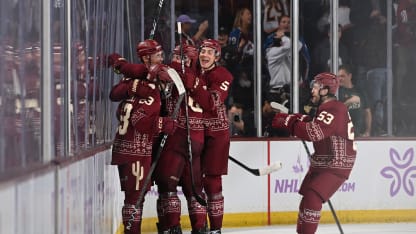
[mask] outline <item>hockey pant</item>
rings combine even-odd
[[[297,232],[303,234],[312,234],[316,232],[320,219],[321,215],[322,203],[328,201],[330,197],[334,194],[346,179],[340,176],[331,173],[325,172],[313,172],[309,171],[305,177],[300,188],[299,193],[303,195],[299,208],[298,220],[297,225]]]

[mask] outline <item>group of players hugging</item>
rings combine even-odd
[[[221,54],[221,48],[217,40],[211,39],[204,40],[199,48],[181,43],[175,47],[171,64],[167,65],[163,64],[163,51],[161,45],[153,39],[147,39],[137,44],[137,55],[142,63],[138,64],[130,63],[119,54],[108,55],[108,64],[124,77],[111,89],[110,100],[120,103],[116,113],[119,124],[112,148],[112,164],[118,166],[121,188],[125,195],[124,205],[121,209],[125,234],[140,233],[144,198],[143,194],[150,190],[151,184],[156,184],[159,195],[157,201],[158,233],[182,233],[180,222],[181,202],[177,194],[177,186],[181,186],[186,199],[192,229],[191,233],[221,233],[224,210],[224,198],[222,192],[222,175],[227,175],[229,149],[230,145],[229,124],[224,102],[227,97],[233,77],[227,69],[217,64]],[[314,152],[310,157],[310,168],[304,179],[299,193],[303,196],[299,208],[297,227],[297,233],[315,233],[321,216],[322,204],[328,200],[349,176],[355,161],[356,154],[353,125],[345,105],[337,100],[336,95],[339,84],[338,78],[332,73],[321,73],[316,76],[311,87],[311,101],[317,105],[316,115],[311,117],[300,114],[276,113],[271,126],[278,129],[283,129],[299,139],[313,142]],[[186,91],[182,92],[174,77],[178,77]],[[152,183],[147,183],[145,179],[150,174]]]
[[[119,103],[116,114],[119,124],[112,148],[112,164],[117,165],[121,184],[121,189],[125,194],[124,206],[122,208],[122,215],[125,233],[140,233],[144,198],[139,195],[149,190],[152,183],[143,184],[150,171],[152,181],[156,184],[159,195],[157,201],[158,233],[182,233],[180,224],[181,202],[177,194],[177,186],[181,186],[186,199],[193,233],[221,233],[222,222],[224,210],[224,199],[222,193],[222,175],[227,174],[230,141],[228,120],[224,103],[233,77],[225,68],[216,65],[221,55],[221,48],[217,40],[205,39],[199,48],[184,43],[175,47],[171,63],[167,65],[163,64],[163,49],[157,41],[148,39],[137,44],[137,55],[142,63],[138,64],[130,63],[119,54],[108,55],[108,64],[118,73],[124,76],[111,90],[109,99]],[[186,91],[181,94],[180,87],[175,80],[177,75]],[[209,219],[209,231],[207,216]]]

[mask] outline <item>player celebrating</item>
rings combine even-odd
[[[274,128],[285,129],[295,136],[303,140],[312,141],[315,151],[310,160],[310,167],[303,181],[299,193],[304,196],[300,202],[297,225],[297,233],[310,234],[316,232],[321,215],[322,204],[328,200],[348,178],[350,174],[356,158],[356,152],[354,140],[354,129],[347,108],[343,103],[338,101],[335,95],[339,86],[338,78],[333,73],[319,73],[314,79],[311,92],[312,98],[312,102],[319,105],[315,117],[310,121],[306,121],[306,118],[300,114],[292,114],[278,113],[274,118],[272,124]]]
[[[221,57],[221,47],[217,40],[207,39],[201,43],[199,54],[199,61],[201,68],[199,76],[192,83],[188,79],[186,84],[190,90],[192,95],[197,103],[199,103],[204,111],[205,137],[205,144],[202,156],[202,168],[204,176],[203,181],[204,188],[207,195],[208,211],[208,215],[210,223],[210,233],[221,233],[224,208],[224,198],[222,192],[222,176],[228,173],[228,159],[230,143],[229,132],[229,124],[224,101],[227,97],[233,78],[230,72],[226,68],[216,65]]]
[[[160,117],[161,98],[160,91],[165,91],[171,81],[169,76],[165,68],[161,63],[162,53],[161,47],[154,41],[147,40],[138,44],[137,51],[144,64],[129,64],[121,56],[114,54],[109,56],[109,65],[110,65],[126,74],[130,74],[134,79],[127,77],[123,78],[118,84],[113,87],[110,93],[110,100],[120,102],[117,111],[117,117],[119,124],[113,144],[112,155],[112,164],[118,166],[121,188],[125,193],[124,205],[122,208],[122,216],[124,227],[124,233],[128,234],[137,233],[141,233],[141,225],[143,204],[143,200],[135,207],[142,190],[149,190],[150,186],[144,188],[142,184],[144,179],[149,172],[152,158],[152,147],[155,137],[162,132],[166,134],[173,134],[176,128],[175,121],[167,117]]]
[[[194,178],[195,189],[199,196],[203,196],[200,165],[200,156],[203,148],[204,136],[203,112],[197,103],[193,100],[192,96],[188,96],[188,116],[191,142],[187,142],[188,137],[185,105],[181,105],[178,120],[178,127],[173,136],[168,138],[164,149],[158,162],[154,175],[155,181],[158,187],[159,197],[157,201],[158,219],[159,217],[158,229],[160,233],[180,233],[180,200],[177,195],[177,186],[182,185],[183,191],[188,203],[188,210],[192,228],[192,233],[205,233],[206,217],[206,207],[199,204],[193,195],[192,188],[192,183],[190,173],[190,164],[188,163],[189,147],[192,149],[192,167]],[[175,47],[171,65],[181,76],[186,85],[187,77],[192,77],[188,79],[193,81],[195,76],[194,71],[198,57],[198,51],[195,47],[188,45],[182,45],[184,56],[184,74],[181,65],[181,50],[179,46]],[[177,92],[174,91],[172,96],[167,101],[167,110],[171,113],[178,100]]]

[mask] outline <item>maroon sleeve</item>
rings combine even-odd
[[[120,73],[124,75],[125,77],[137,79],[146,79],[146,78],[148,71],[147,67],[143,64],[138,64],[128,63],[124,63],[120,68]]]
[[[145,98],[153,94],[156,89],[157,89],[155,84],[147,81],[148,80],[144,80],[134,79],[133,82],[130,83],[128,90],[128,94],[130,97],[134,96],[140,98]]]
[[[121,101],[130,97],[128,93],[128,91],[132,81],[134,80],[130,79],[123,78],[119,83],[112,87],[109,97],[111,101],[116,102],[117,102]]]
[[[174,69],[179,73],[177,74],[182,74],[182,65],[180,63],[172,61],[170,65],[169,66]]]
[[[320,105],[316,116],[311,122],[305,122],[299,121],[294,124],[294,129],[293,134],[301,139],[316,142],[332,136],[339,136],[348,139],[351,133],[349,129],[350,120],[346,106],[342,103],[337,101],[331,101]]]
[[[218,106],[223,104],[227,97],[229,92],[229,88],[232,82],[233,78],[230,72],[226,69],[222,67],[217,67],[212,71],[208,73],[205,80],[206,84],[206,88],[200,83],[193,92],[193,95],[196,101],[201,105],[204,110],[213,110]]]

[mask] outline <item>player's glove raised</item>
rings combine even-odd
[[[119,74],[122,73],[121,69],[122,69],[124,65],[128,63],[127,60],[120,55],[116,53],[112,53],[114,54],[110,54],[107,58],[107,63],[108,67],[113,67],[115,73]]]
[[[150,82],[154,82],[154,83],[158,81],[168,82],[172,81],[172,80],[169,75],[168,71],[169,67],[163,64],[155,64],[150,67],[148,75],[148,79]]]
[[[184,85],[186,89],[191,91],[195,89],[198,85],[199,83],[199,79],[197,82],[197,77],[192,73],[187,73],[185,74]]]
[[[278,129],[284,129],[289,131],[289,133],[292,133],[293,131],[294,124],[299,120],[297,116],[293,114],[279,113],[277,113],[273,119],[272,123],[272,127]]]

